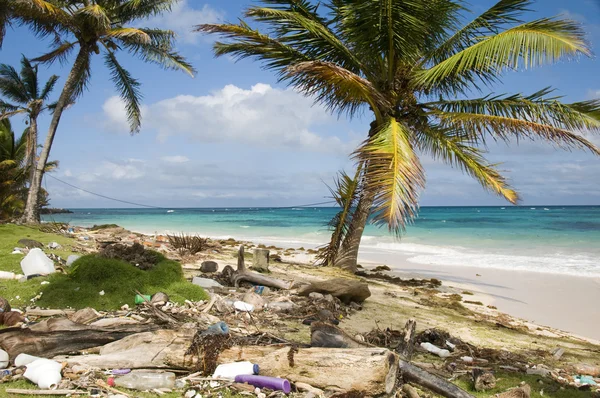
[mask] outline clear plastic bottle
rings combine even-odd
[[[143,391],[148,390],[164,388],[168,388],[170,389],[174,388],[176,376],[173,372],[132,372],[124,376],[120,377],[114,379],[114,385],[125,388]]]

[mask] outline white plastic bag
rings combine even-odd
[[[33,248],[29,252],[21,262],[21,267],[25,276],[34,275],[38,274],[41,275],[47,275],[55,272],[54,262],[49,258],[45,254],[42,250],[38,248]]]

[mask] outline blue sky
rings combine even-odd
[[[352,167],[347,157],[368,132],[369,115],[350,121],[330,114],[307,98],[276,82],[274,75],[250,60],[235,63],[229,58],[213,58],[210,38],[191,32],[192,25],[217,21],[236,21],[250,0],[184,0],[168,15],[148,21],[147,25],[173,29],[179,35],[178,48],[196,67],[198,75],[193,79],[183,73],[164,71],[152,65],[146,65],[124,53],[120,57],[123,64],[143,83],[144,107],[141,133],[130,136],[123,118],[124,113],[100,56],[93,63],[93,77],[88,92],[63,115],[50,159],[60,160],[60,168],[52,175],[88,190],[131,201],[164,207],[259,206],[284,206],[324,201],[329,193],[324,183],[331,183],[337,170]],[[523,204],[600,204],[600,159],[581,152],[564,152],[539,142],[522,142],[517,145],[498,144],[490,147],[489,160],[500,163],[523,198]],[[533,92],[551,85],[569,102],[600,97],[600,65],[596,56],[517,73],[506,73],[503,83],[493,88],[496,93]],[[428,185],[422,196],[421,205],[505,205],[502,200],[484,191],[475,181],[443,164],[424,157]],[[563,14],[583,23],[594,52],[600,52],[600,7],[592,0],[538,0],[531,18]],[[23,27],[8,30],[0,56],[0,62],[18,65],[21,55],[34,57],[44,52],[48,43],[39,41]],[[119,204],[74,189],[46,177],[46,187],[50,191],[52,205],[60,207],[124,207]],[[66,77],[70,64],[40,70],[44,79],[53,73]],[[491,0],[471,1],[472,9],[479,13],[493,4]],[[42,137],[49,121],[47,116],[40,121]],[[18,129],[23,127],[21,120],[14,120]],[[600,145],[600,135],[591,138]],[[64,82],[60,79],[55,96]]]

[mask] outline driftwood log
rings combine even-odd
[[[235,287],[239,287],[241,282],[248,282],[253,284],[271,287],[279,289],[288,290],[290,289],[293,283],[279,279],[274,278],[254,272],[248,271],[245,266],[244,253],[244,247],[242,244],[238,251],[237,271],[230,266],[226,266],[223,271],[223,275],[228,275],[230,281]]]
[[[368,395],[389,394],[394,391],[398,368],[398,355],[384,348],[363,348],[343,349],[321,348],[293,348],[286,346],[271,345],[273,346],[235,346],[220,352],[217,360],[218,364],[239,361],[250,361],[261,366],[261,374],[286,378],[292,382],[307,383],[314,387],[322,389],[349,391],[361,391]],[[191,359],[186,353],[194,337],[195,329],[161,330],[133,335],[101,347],[99,355],[89,355],[61,357],[55,359],[69,363],[104,368],[171,368],[194,369],[198,359]]]
[[[127,325],[109,328],[94,328],[84,325],[75,323],[67,319],[60,318],[58,319],[50,319],[28,329],[14,328],[0,330],[0,347],[8,353],[10,358],[14,359],[20,353],[49,358],[61,354],[65,354],[100,346],[117,341],[125,337],[145,331],[158,329],[156,325]]]
[[[367,283],[355,280],[344,278],[335,278],[330,280],[310,282],[310,284],[301,286],[298,290],[298,294],[302,296],[308,296],[310,293],[315,292],[325,294],[329,294],[340,299],[343,302],[347,304],[351,302],[355,302],[360,303],[366,300],[371,294]]]
[[[400,362],[401,378],[406,382],[412,382],[426,388],[435,393],[447,398],[474,398],[474,396],[468,393],[457,386],[437,376],[433,375],[418,367],[402,360]]]
[[[398,347],[396,348],[396,352],[399,354],[400,358],[406,361],[410,361],[414,352],[416,333],[416,321],[413,319],[409,319],[406,324],[404,330],[404,335],[402,340]]]

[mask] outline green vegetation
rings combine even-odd
[[[488,190],[515,204],[520,198],[496,165],[486,160],[486,141],[497,140],[512,142],[525,138],[549,141],[564,149],[587,149],[599,156],[600,149],[580,135],[579,131],[600,132],[600,99],[566,104],[548,88],[529,94],[497,95],[490,92],[492,85],[500,82],[505,72],[555,63],[565,58],[591,55],[584,31],[577,22],[560,17],[528,20],[523,16],[531,9],[531,0],[502,0],[464,25],[468,5],[458,0],[405,1],[354,1],[264,0],[249,7],[243,14],[250,22],[242,20],[237,24],[202,24],[195,28],[201,32],[219,35],[221,39],[214,44],[214,54],[239,59],[252,58],[261,61],[281,79],[334,112],[352,117],[367,112],[373,120],[364,141],[353,154],[358,171],[340,177],[337,183],[340,190],[334,197],[342,209],[332,223],[331,253],[338,256],[323,255],[321,260],[356,273],[358,250],[364,228],[369,219],[399,236],[417,213],[419,195],[425,184],[425,174],[419,156],[423,153],[467,173]],[[479,90],[487,94],[477,99],[471,96]]]
[[[94,255],[85,256],[76,261],[67,274],[54,274],[48,277],[35,278],[23,283],[13,280],[0,280],[0,296],[4,297],[16,308],[31,305],[31,299],[42,293],[41,299],[37,301],[37,305],[50,308],[82,308],[90,306],[100,310],[118,309],[124,304],[134,305],[135,289],[145,294],[152,294],[161,291],[169,295],[172,301],[180,303],[187,299],[194,301],[206,299],[207,295],[203,289],[188,282],[184,279],[180,264],[166,259],[157,253],[160,260],[154,268],[148,271],[143,271],[123,261],[101,258]],[[69,248],[75,243],[73,239],[59,235],[46,233],[33,228],[8,224],[0,226],[0,271],[21,272],[20,262],[24,255],[10,254],[20,238],[27,238],[36,240],[46,245],[54,240],[64,247],[51,252],[64,258],[73,253]],[[99,293],[103,289],[105,293],[102,297]],[[41,285],[45,280],[51,284]]]
[[[457,385],[477,397],[486,398],[490,397],[514,387],[518,386],[522,382],[528,383],[531,388],[531,398],[543,398],[547,397],[558,398],[579,398],[590,397],[590,391],[581,391],[571,387],[564,387],[552,380],[547,378],[541,378],[540,376],[500,372],[495,373],[497,381],[496,388],[485,392],[477,392],[473,390],[471,381],[466,377],[459,378],[456,382]]]
[[[120,227],[116,224],[103,224],[99,225],[93,225],[90,229],[91,231],[95,231],[105,229],[113,228],[117,228]]]

